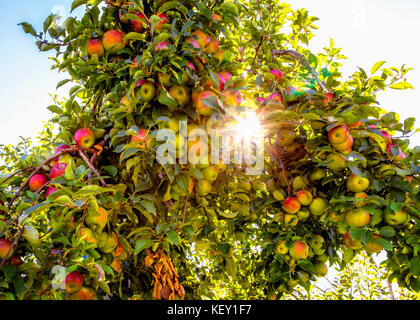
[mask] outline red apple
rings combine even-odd
[[[283,203],[282,207],[286,212],[290,214],[294,214],[298,212],[300,210],[301,206],[301,205],[297,198],[293,197],[288,197]]]
[[[292,258],[298,260],[307,258],[309,254],[309,248],[307,244],[305,242],[301,241],[295,241],[292,246],[289,250],[289,253]]]
[[[164,13],[162,13],[157,16],[161,19],[160,20],[156,26],[155,26],[154,30],[159,31],[161,30],[164,25],[168,22],[168,18],[166,14]]]
[[[200,93],[194,96],[193,101],[193,102],[198,114],[205,116],[210,116],[212,115],[214,110],[207,104],[202,100],[212,96],[217,98],[216,94],[213,92],[208,90]]]
[[[155,46],[155,50],[157,51],[161,51],[164,50],[169,49],[169,47],[170,43],[167,41],[163,41],[159,43],[158,42]]]
[[[92,147],[96,139],[93,130],[92,130],[88,128],[84,128],[77,130],[74,135],[74,139],[77,145],[86,148],[88,148]]]
[[[47,197],[54,193],[55,192],[59,190],[54,187],[49,187],[46,191],[45,196]]]
[[[56,163],[52,168],[50,172],[50,179],[55,179],[53,178],[59,177],[65,174],[65,171],[67,167],[67,164],[63,163]]]
[[[238,107],[241,105],[242,101],[242,96],[240,92],[239,91],[227,90],[222,93],[223,101],[228,105]]]
[[[34,192],[36,191],[48,182],[48,181],[47,177],[44,174],[40,173],[36,173],[29,181],[29,188]]]
[[[139,20],[131,20],[131,26],[133,30],[134,31],[140,33],[144,31],[144,25],[147,25],[147,19],[145,15],[142,13],[140,12],[135,14],[141,19]]]
[[[391,135],[387,132],[383,130],[380,131],[380,132],[382,135],[386,140],[388,144],[391,144],[392,140],[392,139]]]
[[[105,33],[102,40],[102,42],[103,46],[107,52],[114,53],[116,53],[124,48],[126,44],[124,37],[125,37],[125,33],[121,31],[115,30],[110,30],[106,32]]]
[[[284,76],[283,74],[280,70],[276,69],[272,69],[271,71],[270,69],[270,73],[274,76],[276,82],[280,82],[281,80]]]
[[[78,291],[76,292],[71,294],[68,296],[68,300],[92,300],[95,296],[95,294],[93,290],[89,288],[83,287]]]
[[[211,39],[209,43],[205,49],[205,53],[212,54],[216,53],[218,51],[219,47],[219,42],[217,38],[209,38]]]
[[[82,288],[83,282],[83,278],[81,274],[75,271],[68,273],[65,279],[65,283],[66,291],[69,293],[74,293],[78,291]]]
[[[350,134],[343,143],[334,143],[332,144],[334,148],[338,151],[342,152],[343,154],[347,154],[351,153],[354,141],[353,137]]]
[[[310,191],[306,190],[307,189],[302,189],[296,193],[296,197],[298,201],[299,201],[301,205],[308,206],[312,203],[313,197]]]
[[[357,250],[362,248],[363,246],[360,239],[354,239],[350,236],[350,232],[348,230],[344,235],[343,241],[346,246],[354,250]]]
[[[219,78],[219,90],[222,91],[224,90],[226,85],[232,78],[232,74],[226,71],[222,71],[218,73],[217,74]]]
[[[328,135],[328,137],[331,143],[336,144],[340,144],[345,142],[348,138],[350,134],[348,129],[346,125],[338,125],[329,130]]]
[[[101,57],[104,55],[105,51],[101,40],[95,39],[91,39],[88,43],[87,52],[89,56],[91,56],[95,55],[99,57]]]
[[[13,250],[11,250],[10,250],[11,246],[12,246],[12,242],[10,240],[6,239],[0,239],[0,262],[7,256],[7,257],[6,261],[7,260],[11,258],[13,254]],[[9,251],[9,253],[8,256],[7,254]]]
[[[138,144],[140,148],[144,148],[143,149],[148,147],[150,140],[150,138],[148,134],[148,130],[144,129],[139,129],[139,131],[137,135],[131,137],[131,143]]]

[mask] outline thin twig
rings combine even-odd
[[[183,211],[183,225],[185,222],[187,209],[188,201],[189,198],[187,194],[187,196],[185,202],[184,208]]]
[[[391,300],[396,300],[395,297],[393,289],[391,284],[388,279],[386,279],[387,285],[390,292]]]
[[[85,162],[88,166],[95,174],[99,179],[99,180],[103,186],[107,187],[108,186],[104,180],[103,180],[98,172],[95,168],[90,162],[89,160],[83,152],[82,150],[79,150],[79,154],[81,157]]]

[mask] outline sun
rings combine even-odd
[[[255,112],[245,112],[236,118],[237,122],[233,128],[235,136],[235,139],[240,140],[251,140],[262,135],[264,130],[258,117]]]

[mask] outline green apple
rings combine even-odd
[[[219,171],[218,167],[214,165],[210,165],[202,170],[202,173],[204,177],[207,181],[211,182],[215,181],[218,177],[219,173]]]
[[[328,206],[328,205],[325,199],[321,198],[315,198],[312,202],[309,207],[311,214],[315,215],[316,216],[321,215],[327,210]]]
[[[323,245],[325,241],[323,237],[320,235],[314,235],[311,240],[309,244],[313,249],[318,249],[322,248]]]
[[[350,211],[346,213],[345,219],[349,226],[354,227],[361,227],[365,226],[369,224],[371,220],[371,217],[369,212],[362,208],[358,208]]]
[[[346,185],[348,189],[349,190],[356,193],[366,191],[369,187],[369,179],[365,177],[362,177],[354,173],[349,176],[347,180]]]
[[[316,182],[326,177],[326,170],[322,168],[315,168],[311,173],[309,177],[312,182]]]
[[[405,223],[409,217],[408,213],[403,209],[399,211],[393,211],[391,208],[387,207],[384,212],[384,219],[387,224],[392,225],[397,225]]]

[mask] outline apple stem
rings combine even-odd
[[[8,257],[8,256],[13,249],[17,244],[24,230],[24,226],[21,226],[19,232],[14,241],[10,247],[7,253],[3,259],[0,264],[0,269],[3,266]]]
[[[103,186],[107,187],[108,186],[104,180],[103,180],[98,172],[85,155],[82,150],[79,150],[79,154],[81,157],[85,162],[88,166],[95,174],[99,179],[99,180]]]

